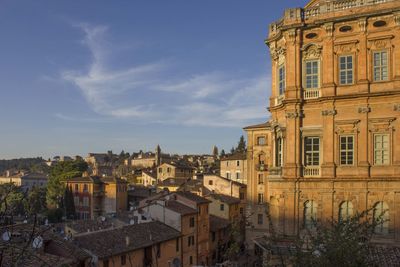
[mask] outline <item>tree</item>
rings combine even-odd
[[[28,214],[32,216],[37,214],[41,214],[45,213],[47,209],[46,204],[46,189],[41,187],[33,187],[28,193],[27,200],[26,198],[25,205],[25,209]]]
[[[235,148],[235,152],[244,153],[246,152],[246,142],[243,135],[241,136],[236,149]]]
[[[213,149],[212,154],[214,157],[215,158],[217,158],[219,153],[218,152],[218,147],[214,145]]]
[[[220,155],[221,158],[225,156],[226,154],[224,149],[222,149]]]
[[[233,146],[230,151],[231,154],[234,154],[235,152],[235,148]]]
[[[62,202],[62,198],[64,194],[64,181],[74,177],[80,177],[86,171],[88,166],[87,163],[82,160],[77,160],[73,161],[65,161],[59,162],[50,169],[50,175],[47,187],[47,195],[46,193],[47,204],[53,207],[59,207],[63,204]]]
[[[64,196],[64,203],[65,213],[66,217],[70,219],[74,219],[76,216],[75,205],[73,195],[72,188],[67,186],[65,189]]]
[[[24,200],[25,196],[21,189],[13,184],[10,183],[6,184],[0,185],[0,214],[8,216],[12,216],[20,214],[20,215],[24,214]]]
[[[368,215],[374,209],[370,209],[347,219],[339,221],[334,221],[328,224],[323,224],[319,222],[314,222],[314,228],[309,231],[303,238],[299,239],[296,245],[295,266],[349,266],[370,266],[369,262],[368,251],[370,241],[374,233],[374,230],[378,223],[382,223],[382,217],[374,219]]]

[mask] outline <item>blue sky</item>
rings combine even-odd
[[[10,158],[34,156],[50,157],[57,155],[85,155],[89,152],[99,152],[111,149],[116,152],[124,151],[151,150],[159,143],[163,150],[172,153],[209,153],[214,144],[227,150],[238,141],[244,126],[265,121],[268,115],[266,109],[270,86],[270,72],[269,53],[264,43],[269,23],[281,17],[285,8],[304,6],[307,0],[280,1],[264,0],[241,1],[237,0],[103,1],[39,1],[1,0],[0,5],[0,95],[1,99],[0,112],[0,158]]]

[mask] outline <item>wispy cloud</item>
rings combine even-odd
[[[100,115],[113,118],[136,120],[142,122],[147,121],[153,123],[169,123],[187,125],[239,127],[255,120],[265,119],[266,115],[265,107],[267,97],[266,93],[269,80],[266,75],[251,77],[240,77],[236,74],[217,71],[193,74],[188,77],[181,77],[165,80],[175,67],[162,61],[136,65],[126,68],[119,69],[108,63],[113,57],[112,45],[107,42],[108,28],[104,26],[91,26],[87,24],[79,24],[78,26],[84,33],[82,44],[88,48],[92,56],[90,64],[87,70],[69,70],[62,73],[63,79],[74,84],[81,92],[92,109]],[[58,114],[57,118],[69,120],[69,116]]]

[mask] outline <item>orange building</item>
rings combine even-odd
[[[385,221],[376,228],[374,240],[388,244],[400,242],[400,152],[400,1],[390,0],[344,0],[338,1],[312,0],[303,8],[292,8],[285,10],[284,15],[280,20],[271,24],[266,42],[271,53],[272,76],[270,106],[271,118],[267,124],[245,127],[248,137],[248,196],[249,210],[254,212],[248,226],[248,245],[251,250],[254,245],[253,239],[268,233],[267,210],[278,233],[282,235],[296,235],[311,225],[313,218],[320,221],[339,220],[373,207],[372,217],[382,214]],[[267,139],[266,145],[261,145],[258,139],[263,136]]]

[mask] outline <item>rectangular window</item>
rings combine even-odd
[[[258,204],[263,204],[264,202],[264,194],[263,193],[259,193],[258,196]]]
[[[226,173],[226,178],[229,179],[231,178],[231,176],[229,172]]]
[[[240,165],[240,161],[236,161],[236,166],[239,167]]]
[[[189,236],[188,239],[188,245],[189,247],[193,245],[194,245],[194,236]]]
[[[176,251],[179,252],[179,251],[180,243],[179,245],[180,241],[179,243],[180,239],[178,237],[176,240]]]
[[[263,136],[259,136],[261,137],[257,137],[257,145],[262,146],[266,144],[265,137]]]
[[[193,258],[191,255],[189,258],[189,264],[192,265],[193,263]]]
[[[374,81],[384,81],[388,80],[388,55],[387,51],[380,51],[378,52],[374,52],[373,55],[373,69]]]
[[[224,204],[220,204],[220,210],[223,211],[224,211]]]
[[[281,167],[282,165],[282,155],[283,145],[282,138],[277,138],[276,141],[276,165],[277,167]]]
[[[238,171],[236,174],[236,178],[237,180],[240,179],[240,173]]]
[[[195,218],[193,217],[190,218],[189,227],[191,227],[191,228],[195,226]]]
[[[305,148],[304,146],[305,152],[305,166],[319,166],[320,164],[320,141],[319,137],[306,137],[305,140]]]
[[[244,192],[240,192],[239,195],[240,200],[242,200],[246,197],[245,196]]]
[[[263,214],[258,214],[258,216],[257,221],[259,225],[262,225],[263,223]]]
[[[308,89],[314,89],[319,88],[319,61],[317,60],[313,60],[315,61],[307,61],[305,64],[305,69],[306,67],[305,74],[305,88]]]
[[[341,85],[346,85],[353,84],[353,79],[354,73],[353,68],[353,56],[340,56],[339,59],[339,81]]]
[[[388,165],[389,163],[389,135],[387,134],[375,134],[374,137],[374,164],[377,165]]]
[[[125,265],[126,263],[126,255],[121,255],[121,265]]]
[[[283,95],[285,92],[285,67],[284,65],[280,65],[278,69],[278,81],[279,91],[279,95]]]
[[[260,185],[264,183],[264,175],[260,173],[258,175],[258,184]]]
[[[209,185],[213,185],[213,180],[209,180]]]
[[[341,136],[340,139],[340,164],[343,165],[353,165],[354,159],[354,137],[352,136]]]

